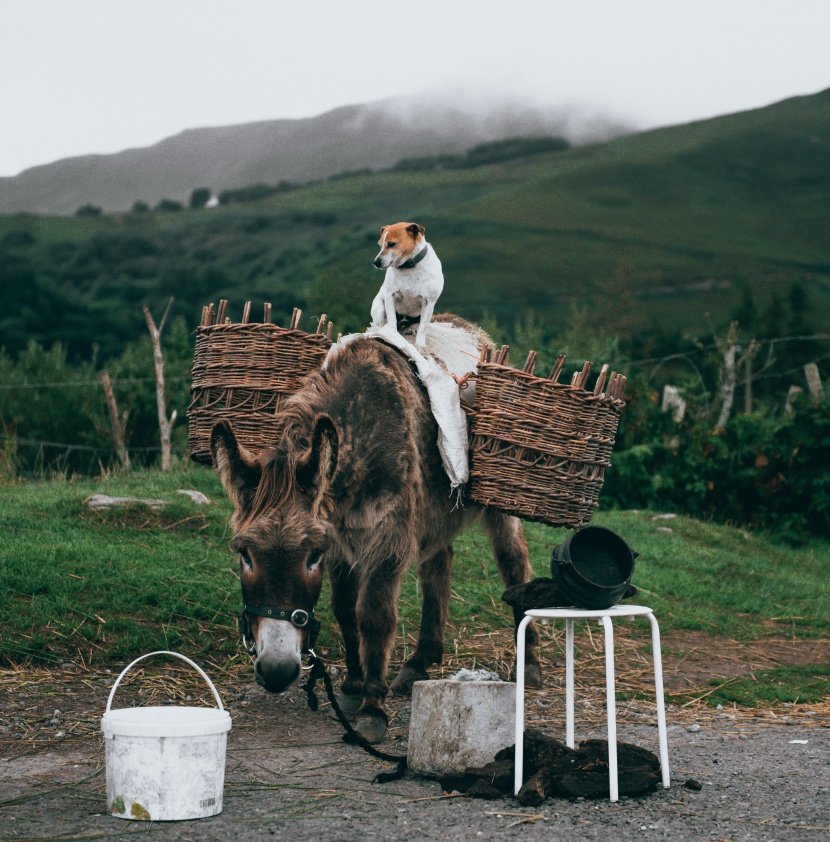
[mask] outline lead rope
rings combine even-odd
[[[331,680],[322,658],[311,652],[309,656],[310,669],[307,682],[300,687],[307,695],[309,708],[313,711],[317,710],[319,705],[314,690],[314,686],[317,680],[322,678],[328,699],[338,719],[346,732],[343,737],[344,742],[357,745],[376,758],[397,764],[397,769],[393,772],[378,774],[374,779],[374,783],[384,783],[398,780],[404,776],[407,766],[407,755],[396,755],[383,752],[376,749],[361,735],[354,729],[341,709],[336,699]]]

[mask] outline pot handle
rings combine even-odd
[[[160,654],[169,655],[180,659],[186,662],[194,668],[204,679],[207,683],[217,703],[219,710],[224,710],[223,704],[214,684],[202,668],[190,659],[185,656],[175,652],[167,650],[159,650],[154,652],[148,653],[137,658],[126,667],[117,678],[108,697],[105,714],[110,711],[112,702],[117,688],[120,683],[128,671],[139,662],[147,658]]]

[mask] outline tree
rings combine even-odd
[[[145,213],[149,212],[149,205],[145,202],[141,200],[137,200],[132,204],[131,212],[136,214]]]
[[[158,204],[155,209],[162,212],[177,212],[183,210],[183,206],[180,202],[167,198],[163,198]]]
[[[91,204],[87,204],[78,208],[75,213],[75,217],[100,217],[102,214],[102,209],[99,207]]]
[[[156,385],[157,407],[160,431],[161,449],[161,467],[163,471],[169,471],[171,466],[171,432],[177,416],[177,411],[173,410],[171,417],[167,416],[165,396],[164,366],[161,345],[161,334],[173,301],[171,297],[160,323],[157,327],[148,307],[144,305],[143,310],[153,345]]]
[[[193,190],[190,197],[189,204],[190,209],[203,209],[213,193],[209,188],[201,187]]]

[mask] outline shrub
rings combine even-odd
[[[78,208],[75,213],[75,217],[100,217],[102,214],[102,209],[99,207],[91,204],[87,204]]]
[[[162,198],[154,210],[162,212],[178,212],[183,210],[183,203],[167,198]]]
[[[190,209],[200,209],[204,208],[206,204],[211,197],[211,189],[202,187],[193,190],[190,197],[189,204]]]

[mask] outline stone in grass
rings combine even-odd
[[[165,506],[165,501],[158,499],[126,497],[113,497],[102,494],[93,494],[85,501],[88,508],[95,510],[107,510],[127,506],[143,505],[155,511],[162,511]],[[176,492],[187,497],[200,506],[211,504],[211,500],[201,492],[190,489],[181,489]]]
[[[208,505],[213,502],[206,495],[199,491],[191,489],[178,489],[177,493],[188,497],[195,503],[200,506]]]
[[[127,497],[113,497],[102,494],[96,494],[91,496],[85,501],[88,508],[95,510],[106,510],[124,506],[141,505],[146,506],[155,511],[159,511],[163,510],[165,504],[163,500],[153,499],[146,499]]]

